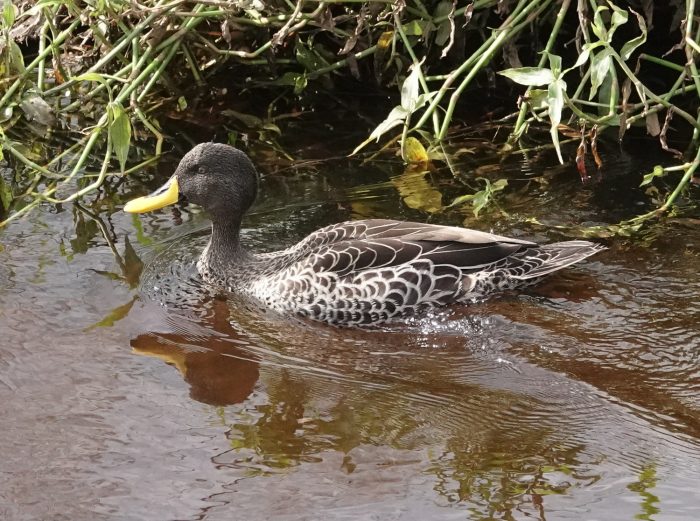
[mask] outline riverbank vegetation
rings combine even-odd
[[[160,156],[167,126],[162,117],[164,111],[185,111],[215,83],[222,90],[265,101],[247,112],[229,110],[242,129],[255,126],[278,132],[273,116],[294,99],[312,103],[317,92],[336,92],[340,86],[394,92],[394,101],[355,152],[395,147],[406,162],[449,161],[452,133],[468,116],[475,97],[505,92],[512,108],[498,115],[497,123],[509,129],[509,138],[501,143],[503,154],[520,152],[522,140],[533,127],[546,127],[559,162],[575,164],[583,181],[587,181],[602,164],[596,140],[604,131],[622,142],[629,128],[642,125],[669,155],[669,161],[638,181],[645,186],[657,184],[664,194],[658,207],[615,228],[630,230],[673,209],[687,191],[700,164],[698,98],[700,83],[696,62],[700,52],[700,25],[694,0],[672,0],[661,7],[648,0],[625,2],[597,0],[287,1],[161,0],[3,1],[0,27],[0,143],[8,170],[0,178],[0,217],[5,224],[44,202],[57,204],[78,200],[113,178],[136,173]],[[485,180],[487,188],[452,204],[485,205],[494,193],[508,188],[501,180]],[[23,138],[28,128],[41,135],[63,132],[64,144],[60,149],[32,146]],[[577,141],[576,154],[562,153],[561,140]],[[147,153],[135,146],[148,141]]]

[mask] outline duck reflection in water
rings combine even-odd
[[[259,378],[259,365],[253,354],[236,346],[236,340],[241,336],[229,323],[230,310],[225,301],[213,298],[210,302],[210,313],[205,316],[201,324],[203,328],[196,332],[172,333],[149,332],[139,335],[130,342],[135,353],[156,357],[177,368],[190,386],[190,395],[192,399],[211,405],[220,406],[241,403],[252,393]],[[240,342],[247,344],[247,340],[241,337]],[[211,334],[202,334],[206,330]]]

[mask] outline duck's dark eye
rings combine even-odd
[[[206,170],[203,166],[199,166],[197,170],[199,174],[204,174]]]

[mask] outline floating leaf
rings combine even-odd
[[[513,68],[499,71],[498,74],[505,76],[519,84],[529,86],[539,86],[546,85],[555,80],[554,73],[549,69],[538,67],[521,67],[519,68]]]

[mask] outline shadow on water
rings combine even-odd
[[[610,240],[608,250],[521,293],[504,294],[477,305],[439,309],[374,330],[335,328],[274,314],[240,298],[214,296],[199,280],[194,265],[208,235],[207,219],[193,206],[133,217],[96,204],[53,213],[37,213],[0,235],[0,323],[8,342],[0,350],[0,415],[14,419],[4,434],[8,457],[0,473],[6,483],[0,491],[5,518],[22,511],[36,518],[52,518],[58,508],[69,519],[230,519],[232,514],[250,519],[693,519],[700,506],[696,483],[700,465],[700,346],[697,266],[700,236],[692,213],[652,229],[639,240]],[[385,217],[470,226],[543,241],[560,239],[583,225],[614,222],[653,204],[648,194],[631,186],[653,159],[600,146],[609,169],[600,183],[581,187],[575,169],[555,166],[550,151],[498,161],[495,149],[464,137],[455,171],[407,172],[391,157],[363,164],[343,158],[276,170],[259,157],[264,176],[260,198],[244,224],[243,240],[258,252],[285,247],[319,226],[352,218]],[[471,204],[444,210],[455,197],[480,188],[477,177],[509,180],[509,188],[476,219]],[[37,497],[38,491],[60,498],[50,505]],[[29,441],[38,455],[20,452]],[[137,189],[127,183],[120,199]]]

